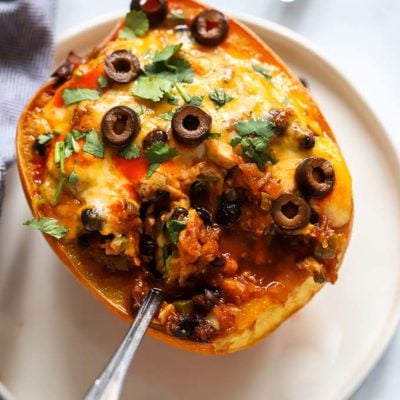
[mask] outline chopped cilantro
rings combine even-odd
[[[45,145],[49,143],[54,137],[54,136],[58,134],[59,133],[54,131],[52,132],[47,132],[40,135],[39,136],[37,139],[37,143],[41,145]]]
[[[133,110],[139,115],[137,116],[140,116],[144,114],[145,110],[144,106],[140,104],[133,106]]]
[[[220,88],[215,90],[209,94],[209,98],[216,104],[217,108],[220,108],[226,104],[234,99],[234,97],[230,96],[226,93],[224,89]]]
[[[174,105],[178,105],[179,103],[179,98],[168,93],[166,93],[166,96],[168,100],[168,103]]]
[[[167,79],[173,82],[181,82],[192,83],[193,81],[194,74],[189,62],[182,58],[175,58],[169,61],[167,65],[171,66],[175,69],[166,68],[165,63],[153,63],[146,66],[145,70],[148,75],[155,75],[161,78]]]
[[[63,90],[63,95],[62,95],[64,103],[67,106],[86,100],[92,100],[94,101],[99,99],[100,98],[100,94],[98,90],[79,88],[67,88]]]
[[[58,202],[60,198],[61,193],[66,182],[66,178],[65,177],[61,177],[63,178],[58,182],[55,193],[54,194],[54,199],[55,203],[59,203]]]
[[[140,149],[138,145],[134,144],[126,147],[125,147],[118,152],[118,156],[119,156],[127,160],[136,159],[140,157]]]
[[[239,121],[236,126],[239,136],[232,139],[230,143],[233,148],[240,144],[243,152],[252,162],[256,163],[259,169],[264,170],[266,162],[277,162],[268,152],[269,142],[274,133],[274,124],[267,120],[259,119],[251,119],[247,121]]]
[[[75,139],[72,133],[68,133],[65,139],[64,145],[65,151],[65,158],[69,158],[72,154],[73,152],[78,153],[80,149],[80,147],[78,143]]]
[[[133,94],[142,98],[150,100],[154,102],[159,102],[163,98],[166,93],[170,91],[172,87],[172,83],[170,80],[158,77],[153,75],[149,76],[141,75],[136,81],[133,90]]]
[[[125,21],[125,26],[121,32],[120,31],[119,38],[122,39],[130,40],[138,36],[143,36],[149,29],[149,23],[148,19],[146,15],[143,11],[138,11],[134,10],[129,12],[126,16]]]
[[[201,96],[193,96],[190,100],[188,104],[195,105],[195,106],[199,106],[201,105],[203,101],[203,97]]]
[[[160,165],[160,163],[155,163],[150,165],[146,175],[146,179],[149,179],[154,173],[158,168]]]
[[[243,137],[252,134],[266,138],[270,138],[274,134],[274,130],[275,126],[272,122],[264,119],[251,119],[247,121],[239,121],[236,126],[236,129],[239,135]]]
[[[108,83],[108,81],[106,77],[102,75],[98,78],[98,80],[97,81],[99,85],[99,87],[103,89],[107,87]]]
[[[79,181],[79,177],[77,173],[73,170],[69,176],[68,179],[68,183],[71,185],[77,185],[75,184]]]
[[[186,93],[186,92],[181,85],[178,84],[180,83],[175,83],[175,86],[178,92],[181,96],[185,102],[185,103],[189,104],[192,98]]]
[[[152,164],[162,163],[171,159],[178,155],[178,151],[174,148],[168,147],[170,146],[166,143],[158,141],[152,144],[149,148],[145,150],[145,155],[148,161]]]
[[[166,225],[166,229],[168,238],[169,238],[172,243],[177,244],[179,237],[180,232],[184,230],[186,226],[186,224],[180,221],[174,220],[169,220]]]
[[[62,174],[66,173],[65,172],[65,147],[64,142],[60,141],[56,143],[55,148],[54,158],[55,164],[59,167]]]
[[[82,132],[76,129],[73,129],[71,132],[71,133],[76,141],[77,140],[84,138],[86,135],[86,133],[84,132]]]
[[[83,147],[83,151],[94,156],[95,157],[100,158],[104,158],[104,145],[99,140],[97,132],[95,130],[91,130],[87,132],[84,146]]]
[[[173,117],[174,113],[175,112],[171,110],[171,111],[158,115],[158,117],[167,121],[171,121]]]
[[[265,68],[261,67],[260,65],[254,64],[253,63],[252,67],[254,71],[260,74],[266,78],[267,80],[271,80],[272,78],[272,74],[271,76],[270,71]]]
[[[69,229],[63,226],[59,225],[59,223],[56,219],[45,217],[38,219],[33,219],[26,221],[23,225],[32,227],[37,229],[44,233],[45,233],[59,240],[63,238],[69,231]]]
[[[155,62],[162,62],[162,61],[166,62],[168,61],[179,52],[183,44],[181,43],[180,43],[176,45],[170,45],[166,46],[163,50],[159,51],[156,52],[152,59],[154,63]]]
[[[217,139],[221,138],[221,134],[219,133],[209,133],[207,136],[207,138],[208,140],[213,139]]]

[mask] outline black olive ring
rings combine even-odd
[[[194,20],[191,27],[191,32],[194,39],[199,43],[206,46],[216,46],[222,43],[228,33],[229,27],[229,22],[226,16],[222,13],[216,10],[207,10],[200,13]]]
[[[102,119],[101,128],[104,142],[114,147],[120,148],[126,146],[132,141],[139,131],[140,127],[140,120],[135,111],[125,106],[118,106],[109,110]]]
[[[299,188],[303,193],[310,196],[319,197],[327,195],[333,188],[335,180],[335,172],[330,162],[323,158],[312,157],[306,159],[299,164],[296,170],[296,181]]]
[[[143,11],[146,15],[149,21],[150,27],[154,28],[162,23],[166,16],[168,12],[168,6],[166,0],[131,0],[130,10],[139,10]]]
[[[182,144],[189,145],[198,145],[206,139],[210,131],[212,122],[212,117],[198,107],[193,105],[186,105],[176,111],[172,119],[172,130],[175,140]]]
[[[284,194],[275,200],[272,206],[272,217],[277,227],[284,230],[293,230],[302,228],[309,224],[311,213],[311,208],[305,200],[292,194]]]
[[[109,55],[106,59],[104,68],[106,73],[110,80],[122,84],[131,82],[136,79],[139,75],[141,71],[140,63],[138,58],[133,54],[125,50],[117,50]]]

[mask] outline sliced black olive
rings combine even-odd
[[[41,143],[40,143],[39,139],[36,139],[33,144],[33,151],[38,155],[42,157],[43,157],[46,155],[46,151],[48,143],[43,144]]]
[[[159,214],[168,210],[169,208],[170,198],[170,194],[168,191],[161,189],[157,189],[154,194],[153,202],[156,215],[157,214]]]
[[[81,221],[86,231],[93,232],[97,232],[102,230],[104,223],[103,219],[102,218],[98,209],[94,208],[86,208],[88,209],[84,209],[81,213]]]
[[[275,200],[272,206],[272,217],[276,225],[280,228],[286,230],[290,230],[299,229],[305,227],[309,222],[311,214],[311,208],[305,200],[292,194],[284,194]]]
[[[150,27],[155,27],[161,24],[165,18],[168,12],[167,0],[132,0],[130,8],[132,10],[140,10],[144,12],[148,18]]]
[[[168,135],[165,131],[157,129],[147,134],[143,141],[142,145],[144,150],[145,150],[150,147],[156,142],[161,142],[166,143],[168,140]]]
[[[222,43],[227,35],[229,27],[229,23],[227,17],[222,13],[216,10],[207,10],[200,13],[194,20],[191,27],[191,32],[194,39],[199,43],[206,46],[216,46]]]
[[[207,137],[210,131],[212,122],[212,118],[199,107],[192,105],[187,105],[176,111],[172,119],[172,130],[175,140],[186,145],[197,145],[204,141]]]
[[[216,213],[216,221],[219,225],[224,226],[228,226],[233,224],[239,220],[241,216],[241,207],[239,203],[234,201],[223,201],[218,209]]]
[[[73,70],[73,65],[68,61],[66,61],[56,69],[51,76],[56,78],[59,83],[69,80],[72,76]]]
[[[142,235],[140,238],[139,246],[139,250],[142,255],[148,256],[152,256],[155,254],[157,247],[156,243],[154,239],[148,235]]]
[[[305,194],[316,197],[321,197],[327,195],[333,188],[335,180],[335,172],[330,162],[323,158],[312,157],[306,159],[299,164],[296,170],[296,180],[300,190]]]
[[[108,111],[103,118],[101,125],[101,128],[104,141],[111,146],[120,148],[125,146],[132,141],[139,131],[140,127],[140,120],[135,111],[128,107],[124,106],[117,106]]]
[[[311,135],[305,135],[305,136],[301,138],[300,144],[300,148],[307,150],[312,149],[315,145],[315,136]]]
[[[170,219],[174,220],[178,220],[185,219],[188,215],[188,211],[187,209],[182,207],[179,207],[174,209],[170,217]]]
[[[117,83],[127,83],[131,82],[137,78],[141,71],[140,67],[140,63],[137,57],[131,53],[125,50],[119,50],[112,53],[106,58],[105,65],[105,71],[108,77],[113,81]]]
[[[213,218],[211,213],[206,209],[203,207],[196,207],[195,209],[197,213],[202,220],[205,225],[211,225],[212,223]]]

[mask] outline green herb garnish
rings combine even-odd
[[[66,159],[70,157],[73,153],[78,153],[80,149],[80,147],[78,143],[74,137],[72,133],[68,133],[65,139],[64,145],[65,149],[65,157]]]
[[[68,179],[68,183],[71,185],[76,185],[79,180],[79,177],[77,173],[73,170],[69,176]]]
[[[78,88],[67,88],[63,90],[63,95],[62,95],[64,103],[67,106],[87,100],[97,101],[100,98],[100,94],[98,90]]]
[[[157,170],[161,163],[169,160],[173,158],[178,155],[178,151],[174,148],[169,147],[168,143],[158,142],[154,142],[149,148],[145,150],[145,156],[151,165],[150,166],[146,176],[147,179],[153,175],[156,170]]]
[[[23,225],[32,227],[37,229],[44,233],[49,235],[59,240],[63,238],[69,231],[69,229],[63,226],[60,226],[58,221],[56,219],[45,217],[38,219],[33,219],[26,221]]]
[[[217,139],[221,138],[221,134],[219,133],[210,133],[207,135],[207,139]]]
[[[98,78],[98,80],[97,81],[99,85],[99,87],[103,89],[107,87],[108,83],[108,81],[106,77],[102,75]]]
[[[171,111],[158,115],[158,117],[167,121],[171,121],[173,117],[174,113],[175,112],[171,110]]]
[[[146,76],[142,75],[137,79],[132,93],[135,95],[145,99],[151,100],[154,102],[159,102],[163,98],[166,93],[170,91],[172,87],[172,83],[170,80],[158,77],[159,76]]]
[[[174,220],[169,220],[166,225],[166,229],[167,235],[171,242],[175,244],[177,244],[179,237],[180,232],[184,230],[186,226],[186,224],[180,221]]]
[[[100,158],[104,158],[104,145],[99,140],[97,132],[94,130],[89,130],[86,135],[85,143],[83,147],[83,151],[94,156],[95,157]]]
[[[66,178],[65,177],[61,177],[63,178],[58,182],[55,193],[54,194],[54,199],[55,203],[59,203],[58,202],[60,198],[61,193],[66,182]]]
[[[260,65],[254,64],[253,63],[252,67],[254,71],[260,74],[266,78],[267,80],[271,80],[272,78],[272,74],[271,76],[270,71],[265,68],[261,67]]]
[[[60,168],[61,173],[64,174],[65,172],[65,147],[64,142],[57,142],[55,146],[54,160],[56,165]]]
[[[224,89],[220,88],[215,90],[209,94],[209,98],[217,105],[217,108],[220,108],[226,104],[234,99],[235,98],[231,96],[226,93]]]
[[[148,19],[146,15],[143,11],[138,11],[134,10],[129,12],[126,16],[125,21],[125,26],[122,30],[119,35],[119,39],[123,39],[130,40],[138,36],[143,36],[149,29],[149,23]]]
[[[41,145],[45,145],[49,143],[54,137],[55,136],[59,134],[58,132],[54,131],[52,132],[47,132],[42,134],[38,136],[37,141],[37,143]]]
[[[136,159],[140,157],[140,149],[138,145],[134,144],[126,147],[125,147],[118,152],[118,156],[119,156],[127,160]]]
[[[180,43],[176,45],[169,45],[167,46],[162,50],[155,53],[152,59],[153,62],[167,62],[174,56],[179,52],[182,47],[183,43]]]
[[[270,140],[274,133],[275,125],[270,121],[262,119],[251,119],[247,121],[239,121],[236,126],[239,136],[232,139],[230,143],[233,148],[240,144],[245,155],[253,162],[255,162],[260,170],[264,169],[267,162],[273,163],[277,161],[268,153],[268,148]]]
[[[86,135],[86,133],[84,132],[78,131],[80,130],[73,129],[71,132],[71,133],[76,141],[77,140],[84,138]]]
[[[146,175],[146,179],[149,179],[155,172],[159,167],[162,164],[158,163],[153,163],[155,164],[150,164],[149,168]]]

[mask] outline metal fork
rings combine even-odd
[[[137,314],[126,335],[115,353],[103,371],[96,380],[85,396],[83,400],[115,400],[119,399],[128,368],[143,337],[154,315],[157,311],[161,303],[163,297],[161,289],[152,289],[139,309]]]

